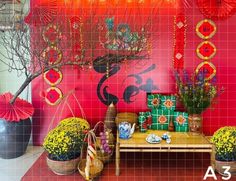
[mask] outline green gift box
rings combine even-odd
[[[161,109],[166,110],[175,110],[176,106],[176,97],[172,95],[162,95],[161,98]]]
[[[175,131],[178,132],[188,132],[189,127],[188,124],[188,113],[182,112],[174,112],[174,117],[173,115],[174,121]]]
[[[161,95],[159,94],[148,94],[148,108],[155,109],[159,109],[161,106]]]
[[[169,122],[170,124],[170,119],[173,113],[172,111],[168,110],[153,109],[152,112],[152,124],[151,128],[154,130],[168,130]]]

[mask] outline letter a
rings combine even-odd
[[[205,180],[209,177],[213,177],[215,181],[216,179],[217,181],[217,178],[213,169],[212,166],[209,166],[207,170],[203,179],[204,180]]]

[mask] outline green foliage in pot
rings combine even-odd
[[[85,127],[81,127],[81,122],[76,121],[72,124],[71,119],[66,119],[68,120],[64,120],[62,124],[60,124],[55,128],[49,132],[47,136],[45,137],[43,145],[44,149],[48,152],[48,157],[53,160],[62,161],[70,160],[76,158],[80,155],[81,148],[83,143],[85,134],[87,129],[90,127],[86,126],[86,129],[84,129]],[[83,122],[85,121],[87,120],[83,120]],[[86,123],[86,125],[90,124]]]
[[[216,149],[216,160],[221,161],[236,161],[236,128],[235,126],[230,127],[223,127],[216,131],[213,136],[211,140],[211,142],[215,145]]]

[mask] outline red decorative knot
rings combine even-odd
[[[167,120],[166,116],[162,115],[161,116],[160,115],[158,119],[159,123],[163,124],[167,122]]]
[[[55,87],[51,87],[49,88],[48,88],[46,92],[45,101],[50,105],[57,105],[61,100],[63,96],[63,95],[60,89]]]
[[[216,74],[216,68],[211,62],[205,61],[203,62],[202,62],[197,66],[196,70],[196,74],[202,73],[203,74],[206,81],[211,80]]]
[[[185,123],[186,119],[181,115],[179,115],[176,119],[176,121],[179,123],[177,124],[183,125]]]
[[[196,28],[196,32],[199,37],[206,40],[206,39],[210,39],[211,38],[215,35],[216,31],[216,26],[214,22],[210,20],[206,19],[205,19],[201,21],[197,24]]]
[[[47,83],[52,86],[55,86],[59,84],[62,80],[62,75],[61,71],[57,70],[59,69],[54,68],[52,69],[51,69],[48,71],[44,73],[44,79],[46,82]]]
[[[196,51],[197,55],[200,59],[207,60],[208,60],[214,57],[216,53],[216,48],[214,44],[208,41],[203,41],[205,42],[200,43],[197,48]]]
[[[60,63],[62,58],[62,54],[61,49],[60,51],[57,47],[53,46],[50,46],[48,47],[44,50],[42,55],[45,60],[50,64],[55,64]]]

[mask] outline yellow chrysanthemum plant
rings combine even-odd
[[[236,126],[230,126],[226,127],[223,127],[216,131],[213,136],[211,140],[211,142],[215,145],[216,151],[216,160],[221,161],[236,161]]]
[[[63,161],[70,160],[79,157],[84,138],[86,131],[90,129],[90,127],[89,123],[85,120],[81,118],[71,117],[72,118],[67,118],[61,121],[58,125],[58,126],[51,130],[47,135],[44,140],[43,146],[47,153],[48,153],[48,157],[52,160]]]

